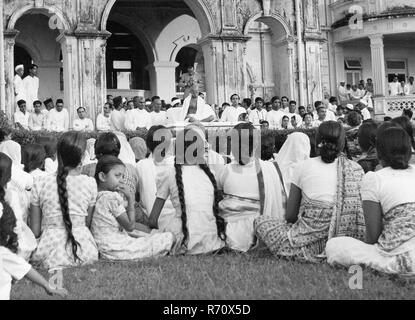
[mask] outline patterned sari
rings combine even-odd
[[[342,265],[347,267],[353,265],[364,265],[381,272],[392,274],[398,274],[402,276],[409,276],[413,277],[415,274],[415,203],[406,203],[393,208],[383,215],[383,231],[376,245],[370,245],[352,238],[344,237],[333,239],[328,242],[326,250],[328,259],[328,263]]]
[[[326,244],[328,240],[335,237],[346,236],[358,239],[363,239],[365,232],[365,226],[360,194],[360,184],[363,177],[363,170],[359,165],[349,160],[342,154],[338,160],[337,198],[335,203],[316,201],[309,198],[303,193],[302,200],[299,212],[299,218],[296,223],[291,224],[266,217],[259,217],[255,222],[255,227],[258,238],[262,240],[274,255],[295,258],[302,260],[313,262],[320,262],[324,257],[324,252]]]

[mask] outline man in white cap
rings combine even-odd
[[[15,69],[16,74],[14,78],[14,84],[15,100],[16,102],[21,100],[25,100],[25,95],[23,81],[22,76],[23,78],[24,70],[24,66],[22,65],[17,65]]]
[[[38,65],[32,64],[29,69],[29,75],[23,79],[23,82],[25,94],[28,110],[30,112],[32,112],[33,108],[33,103],[38,100],[39,80],[37,76],[38,69]]]
[[[167,124],[169,125],[173,125],[175,124],[183,121],[183,119],[181,119],[182,107],[181,100],[178,98],[173,98],[171,102],[171,105],[172,107],[166,111],[167,120]]]

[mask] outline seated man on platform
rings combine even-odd
[[[30,113],[26,111],[26,101],[24,100],[20,100],[17,102],[19,110],[16,111],[14,115],[14,121],[17,129],[21,128],[20,127],[26,130],[30,129],[29,128],[28,123],[29,125],[29,119]]]
[[[69,130],[69,115],[67,109],[64,109],[63,99],[58,99],[56,102],[56,108],[49,111],[46,122],[45,129],[49,131],[58,132],[65,132]]]
[[[111,106],[108,102],[104,104],[102,112],[97,117],[96,125],[97,131],[110,131],[111,129]]]
[[[166,111],[167,123],[167,125],[172,125],[174,124],[182,121],[181,117],[182,109],[181,100],[178,98],[173,98],[171,104],[172,107]]]
[[[41,101],[35,101],[34,104],[34,112],[30,114],[29,119],[29,129],[33,131],[40,131],[44,129],[45,122],[46,116],[48,114],[42,113],[41,107],[42,109],[42,105]]]
[[[145,101],[144,97],[137,97],[139,96],[133,98],[135,109],[130,110],[126,113],[125,120],[125,129],[131,131],[135,131],[143,128],[148,129],[151,127],[151,117],[149,112],[145,108]]]
[[[213,109],[208,105],[206,103],[199,95],[199,88],[197,84],[193,84],[190,91],[190,96],[185,99],[183,103],[183,106],[181,120],[184,121],[193,123],[194,122],[213,122],[215,119],[215,113]]]
[[[74,131],[91,132],[94,130],[94,125],[91,119],[87,118],[86,115],[86,109],[83,107],[79,107],[77,110],[78,117],[79,118],[74,120],[74,122],[73,127]]]

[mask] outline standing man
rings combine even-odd
[[[111,95],[107,95],[107,102],[105,103],[107,103],[112,107],[113,107],[113,103],[114,105],[113,100],[113,96]]]
[[[273,97],[271,101],[272,105],[272,109],[267,115],[266,120],[269,124],[269,128],[273,130],[277,130],[281,125],[282,119],[285,114],[285,112],[281,110],[281,103],[279,97],[275,96],[277,97]]]
[[[37,76],[38,72],[38,66],[34,64],[32,64],[29,69],[29,75],[24,78],[23,83],[25,94],[27,104],[29,107],[28,111],[31,112],[32,110],[33,103],[38,100],[39,80]]]
[[[131,131],[135,131],[143,128],[148,129],[151,127],[151,119],[150,115],[145,108],[145,101],[144,97],[139,97],[137,96],[133,98],[134,106],[138,108],[131,110],[126,113],[125,120],[125,129]]]
[[[20,109],[16,111],[14,115],[14,122],[16,126],[16,128],[22,127],[23,129],[28,130],[29,128],[29,118],[30,114],[26,111],[26,102],[23,100],[19,100],[17,103],[19,108]]]
[[[35,101],[34,104],[34,112],[30,114],[29,119],[29,129],[32,131],[40,131],[44,129],[45,122],[46,116],[42,111],[41,109],[42,105],[41,101]]]
[[[264,100],[261,98],[259,97],[255,99],[255,105],[256,109],[252,110],[249,115],[249,120],[252,124],[257,125],[259,125],[261,122],[266,120],[267,116],[267,112],[264,108],[263,110],[264,104]]]
[[[389,95],[392,96],[396,96],[401,95],[402,91],[403,91],[402,88],[401,84],[399,81],[399,80],[398,76],[395,76],[393,80],[393,82],[389,83]]]
[[[408,78],[409,82],[405,84],[404,91],[404,95],[411,95],[415,93],[414,77],[412,76]]]
[[[293,122],[291,121],[293,117],[296,121],[295,122],[299,128],[302,124],[302,118],[297,112],[297,102],[295,101],[290,101],[289,104],[289,111],[287,115],[289,117],[291,125]]]
[[[179,83],[179,87],[184,90],[184,95],[183,99],[186,99],[190,94],[192,85],[196,85],[199,87],[202,82],[201,80],[201,76],[194,70],[194,66],[189,66],[187,69],[187,73],[184,73],[181,78]]]
[[[56,102],[56,108],[49,111],[46,122],[45,129],[49,131],[56,132],[65,132],[69,130],[69,114],[67,110],[68,109],[64,109],[63,99],[58,99]]]
[[[156,98],[153,102],[153,112],[150,113],[151,121],[151,126],[164,125],[162,126],[166,125],[167,121],[166,111],[162,111],[162,102],[159,96],[157,100]]]
[[[347,104],[348,101],[350,101],[350,96],[348,92],[346,87],[345,86],[345,82],[340,82],[340,87],[339,85],[338,91],[339,101],[341,105]]]
[[[111,114],[111,130],[118,131],[124,131],[125,129],[125,125],[124,127],[125,122],[125,118],[126,114],[124,108],[123,110],[122,97],[120,96],[113,98],[114,108]]]
[[[221,122],[237,123],[241,114],[246,113],[246,109],[245,109],[239,104],[240,100],[239,94],[235,94],[231,96],[231,106],[228,107],[224,110],[220,119]]]
[[[26,100],[24,86],[23,82],[24,68],[24,66],[22,65],[17,65],[15,69],[16,74],[14,78],[14,87],[15,97],[15,101]]]

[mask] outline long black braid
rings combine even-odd
[[[72,231],[72,223],[69,210],[67,183],[67,178],[70,170],[76,168],[81,163],[83,154],[84,154],[86,147],[86,141],[83,135],[77,132],[68,132],[62,135],[58,143],[57,154],[58,152],[58,162],[57,185],[59,200],[63,219],[68,238],[67,241],[67,245],[70,243],[75,262],[79,261],[82,262],[77,253],[80,245],[75,238]]]
[[[175,161],[175,169],[176,173],[175,175],[178,191],[182,214],[181,213],[182,227],[183,238],[182,245],[183,247],[187,248],[188,233],[187,222],[186,206],[185,201],[184,188],[182,176],[182,165],[178,164],[177,165],[177,161]]]
[[[72,222],[70,217],[69,208],[67,186],[66,179],[69,173],[69,169],[65,167],[58,169],[57,180],[58,192],[60,205],[62,213],[64,223],[68,238],[67,241],[67,246],[70,242],[72,251],[75,261],[82,261],[77,254],[78,248],[80,245],[76,240],[72,232]]]

